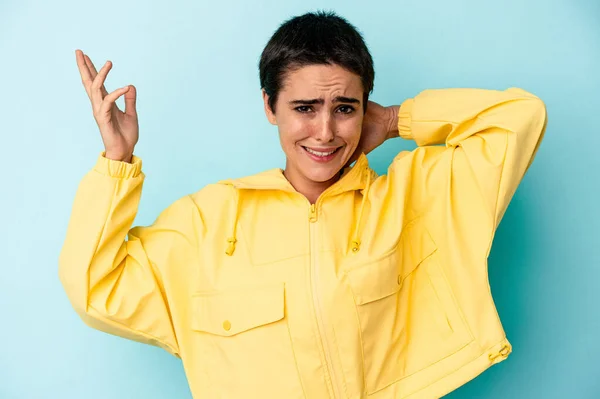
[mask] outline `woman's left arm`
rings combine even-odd
[[[537,96],[518,88],[510,88],[503,91],[459,88],[425,90],[413,98],[405,100],[400,107],[390,107],[397,116],[398,131],[392,133],[390,137],[397,135],[406,139],[413,139],[420,148],[444,143],[447,151],[451,151],[452,175],[456,178],[467,172],[469,179],[474,179],[484,200],[493,212],[493,225],[497,227],[517,187],[533,160],[545,131],[547,119],[545,105]]]

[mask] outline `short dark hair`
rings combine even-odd
[[[366,111],[368,96],[373,91],[374,77],[374,70],[372,57],[359,31],[345,19],[330,11],[317,11],[294,17],[286,21],[276,30],[263,50],[259,63],[260,84],[269,96],[269,105],[274,113],[277,99],[287,73],[304,66],[316,64],[336,64],[360,76],[364,91],[363,95],[364,109]]]

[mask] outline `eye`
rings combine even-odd
[[[344,114],[349,114],[353,112],[354,112],[354,107],[347,105],[343,105],[339,107],[338,110],[339,111]]]
[[[311,107],[309,106],[299,106],[295,108],[295,110],[301,113],[307,113],[311,111]]]

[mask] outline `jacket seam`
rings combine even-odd
[[[334,326],[332,326],[334,345],[336,349],[337,360],[340,364],[341,366],[342,362],[339,347],[335,330]],[[342,366],[341,379],[343,383],[344,392],[346,396],[346,397],[350,397],[348,393],[348,390],[346,381],[345,374],[343,371],[343,367]]]
[[[294,347],[294,343],[292,337],[291,329],[289,323],[288,317],[286,312],[284,316],[286,327],[287,327],[288,335],[290,341],[290,345],[292,354],[296,368],[296,370],[298,377],[299,383],[301,387],[304,398],[308,398],[302,377],[301,370],[299,366],[296,354],[296,351]],[[287,285],[284,281],[284,295],[288,294],[287,293]]]
[[[308,264],[309,285],[307,291],[307,295],[309,294],[308,300],[311,305],[311,313],[312,323],[311,329],[318,348],[320,368],[323,379],[327,387],[328,394],[329,394],[330,388],[329,384],[331,384],[331,390],[334,384],[333,377],[329,375],[326,371],[328,367],[326,357],[325,350],[322,346],[322,338],[319,329],[317,311],[314,305],[314,294],[312,290],[314,279],[312,267],[312,251],[316,249],[311,247],[312,243],[311,242],[312,239],[310,231],[310,225],[309,227],[309,247],[311,249],[307,258]]]
[[[452,356],[461,351],[472,343],[475,340],[474,339],[464,344],[464,345],[440,359],[422,368],[400,378],[393,381],[389,383],[385,386],[368,393],[371,395],[381,391],[412,376],[422,372]],[[432,384],[427,385],[427,386],[420,389],[407,395],[409,396],[427,387]],[[443,378],[464,366],[464,365],[458,368],[447,374],[444,374]]]
[[[493,230],[494,232],[498,226],[498,211],[499,195],[504,179],[506,168],[506,158],[508,150],[507,148],[508,144],[508,139],[509,131],[505,131],[505,144],[502,163],[502,166],[499,179],[498,180],[498,185],[496,193],[496,198],[494,206],[493,215],[493,221],[494,225]]]

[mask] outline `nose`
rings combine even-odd
[[[328,113],[324,113],[323,117],[321,118],[319,126],[315,130],[315,137],[318,141],[326,143],[333,141],[335,137],[335,121],[333,117]]]

